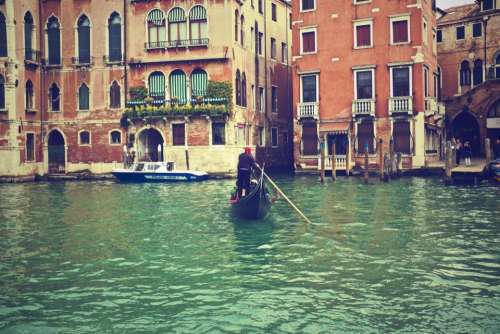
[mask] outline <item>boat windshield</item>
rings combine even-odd
[[[147,169],[149,171],[155,171],[160,168],[160,164],[148,164]]]
[[[136,163],[134,170],[137,171],[143,171],[144,169],[144,164],[142,163],[138,163],[137,165]]]

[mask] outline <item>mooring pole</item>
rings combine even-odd
[[[384,162],[383,157],[384,159],[383,148],[383,140],[384,139],[380,138],[378,143],[379,163],[379,167],[380,179],[383,180],[384,178]]]
[[[392,138],[390,140],[390,146],[389,151],[390,157],[390,161],[389,176],[392,178],[396,169],[395,166],[395,161],[394,146],[394,142]]]
[[[324,183],[325,175],[325,153],[324,146],[325,148],[324,141],[323,139],[320,144],[320,169],[321,167],[320,176],[320,182],[323,183]]]
[[[332,180],[335,181],[336,181],[336,168],[337,170],[336,161],[336,144],[335,140],[333,140],[332,145]]]
[[[485,150],[486,164],[489,164],[491,160],[491,145],[490,138],[486,138],[485,141]]]
[[[449,141],[447,141],[445,151],[446,158],[445,163],[445,181],[446,185],[451,183],[452,172],[452,168],[454,164],[453,158],[453,154],[452,143]]]
[[[369,177],[368,173],[369,159],[368,148],[368,144],[367,142],[365,146],[364,167],[364,180],[365,184],[368,184]]]
[[[350,171],[350,154],[351,156],[350,149],[351,149],[350,145],[350,141],[348,138],[348,142],[346,154],[346,176],[349,177]]]

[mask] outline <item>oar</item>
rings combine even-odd
[[[312,224],[312,222],[303,214],[301,210],[296,207],[293,203],[285,194],[274,182],[265,172],[261,169],[262,172],[267,179],[271,184],[278,192],[288,203],[307,223]]]

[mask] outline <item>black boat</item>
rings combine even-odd
[[[249,194],[239,199],[237,196],[237,192],[232,195],[230,201],[233,213],[240,218],[251,220],[263,219],[267,214],[271,206],[271,200],[270,195],[265,186],[264,178],[264,174],[262,171],[259,178],[253,178],[251,182],[251,189]]]

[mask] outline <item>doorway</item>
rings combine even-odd
[[[66,158],[65,145],[65,141],[63,136],[60,131],[54,130],[49,134],[48,141],[48,166],[50,174],[65,174],[65,162]]]

